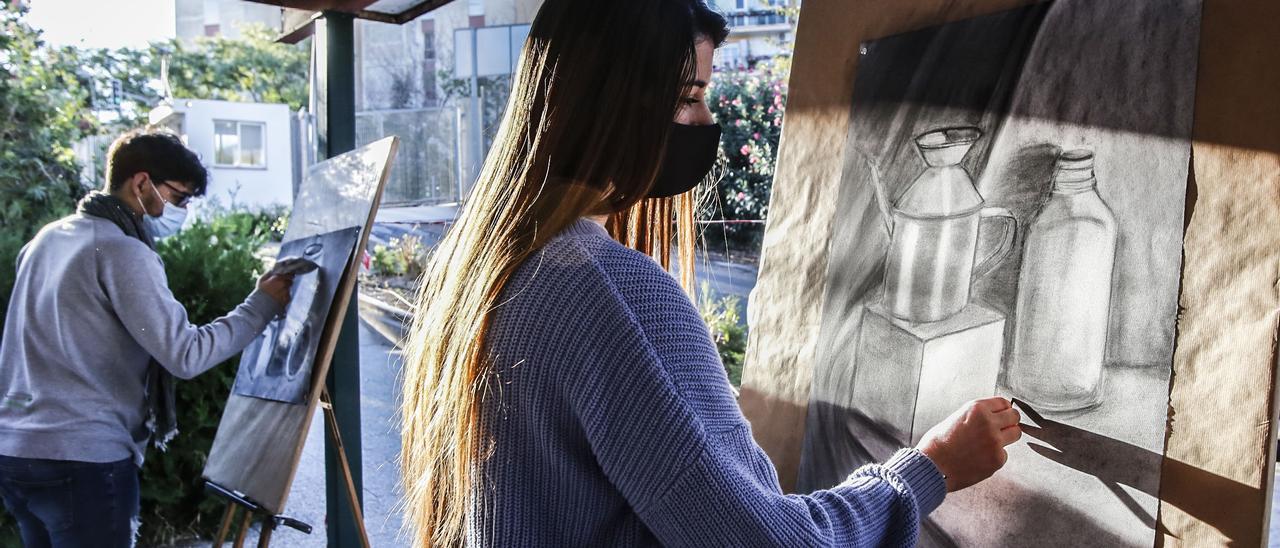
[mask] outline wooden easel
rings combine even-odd
[[[284,515],[274,515],[264,510],[262,506],[250,500],[238,492],[223,487],[211,481],[206,481],[206,490],[228,500],[228,505],[212,547],[220,548],[230,532],[239,509],[243,508],[246,512],[240,523],[233,546],[237,548],[242,548],[251,523],[255,516],[260,516],[262,527],[259,535],[258,548],[268,548],[273,531],[278,527],[286,526],[308,534],[314,529],[308,524]],[[322,389],[319,405],[323,408],[326,419],[340,462],[350,505],[356,522],[363,548],[371,548],[352,474],[338,427],[333,407],[327,389]]]

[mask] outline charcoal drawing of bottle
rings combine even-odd
[[[1016,300],[1015,333],[1006,379],[1011,391],[1041,411],[1076,411],[1102,404],[1107,333],[1117,235],[1116,218],[1098,194],[1092,150],[1079,149],[1063,152],[1058,156],[1051,195],[1027,232]]]

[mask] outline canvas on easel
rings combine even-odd
[[[997,394],[1028,400],[1025,440],[1010,449],[1011,463],[986,484],[953,494],[927,525],[923,545],[1149,545],[1180,541],[1190,545],[1259,544],[1265,537],[1274,448],[1275,343],[1280,306],[1280,233],[1259,229],[1280,222],[1280,107],[1269,98],[1280,86],[1279,51],[1268,46],[1280,30],[1280,5],[1261,1],[1148,2],[983,0],[971,3],[812,0],[802,6],[785,121],[759,275],[750,310],[751,331],[740,402],[758,441],[776,464],[784,489],[805,492],[837,482],[859,464],[883,458],[886,449],[912,445],[946,408],[974,396]],[[1072,309],[1069,320],[1091,319],[1066,327],[1048,312]],[[1063,358],[1087,356],[1089,367],[1062,367]],[[1076,330],[1070,344],[1059,342],[1055,328]]]
[[[307,331],[319,333],[303,400],[293,403],[231,393],[203,473],[204,478],[226,489],[238,492],[270,514],[278,514],[283,511],[310,423],[317,410],[343,318],[357,280],[359,254],[338,252],[343,268],[331,268],[329,273],[339,276],[326,316],[303,321],[322,321],[323,325],[312,325]],[[308,171],[299,189],[284,238],[286,243],[329,236],[344,241],[343,230],[357,233],[354,250],[364,249],[398,143],[396,137],[389,137],[316,164]],[[240,367],[253,366],[247,362]]]

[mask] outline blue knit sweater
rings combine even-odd
[[[674,279],[650,258],[616,243],[597,223],[581,219],[521,266],[505,288],[486,339],[494,373],[482,409],[481,426],[494,440],[482,471],[478,500],[470,527],[472,544],[486,546],[630,546],[662,544],[680,546],[913,546],[921,519],[941,503],[945,495],[945,481],[930,460],[916,450],[901,450],[887,464],[862,467],[839,486],[805,495],[783,495],[773,465],[757,445],[733,395],[718,353],[698,312]]]

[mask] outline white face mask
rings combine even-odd
[[[145,228],[152,238],[157,241],[173,235],[179,232],[185,222],[188,210],[174,205],[160,195],[154,183],[151,181],[151,186],[164,205],[162,215],[155,217],[145,214],[147,208],[143,207],[144,215],[143,221]],[[139,197],[140,207],[142,203]]]

